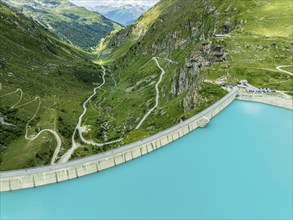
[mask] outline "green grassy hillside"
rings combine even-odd
[[[185,63],[186,56],[195,52],[203,45],[211,42],[225,50],[226,56],[225,62],[214,64],[210,68],[200,71],[209,79],[214,79],[223,76],[228,76],[230,84],[242,79],[248,79],[251,84],[262,87],[268,84],[275,89],[292,91],[291,77],[275,71],[276,66],[292,64],[292,40],[293,36],[292,23],[293,17],[292,13],[293,6],[291,0],[249,0],[223,1],[209,0],[205,1],[197,0],[188,0],[182,1],[178,0],[162,0],[153,9],[148,12],[134,25],[118,32],[114,32],[105,38],[100,45],[100,50],[104,55],[106,61],[120,60],[126,63],[138,54],[144,55],[152,53],[157,55],[166,56]],[[223,33],[223,37],[218,38],[212,36]]]
[[[92,131],[87,134],[88,138],[99,141],[124,137],[124,139],[120,144],[131,142],[159,131],[181,121],[193,115],[222,97],[226,93],[218,86],[203,82],[207,79],[212,80],[227,77],[226,84],[233,84],[243,79],[247,79],[252,85],[259,87],[268,87],[285,91],[292,94],[292,76],[275,71],[276,66],[292,64],[292,4],[290,0],[275,1],[271,0],[244,0],[229,1],[207,0],[162,0],[144,15],[134,24],[120,31],[113,32],[101,41],[99,48],[101,55],[100,62],[108,65],[114,79],[106,84],[107,88],[98,99],[98,103],[87,115],[85,123],[92,127]],[[143,116],[154,104],[155,91],[154,84],[158,79],[160,71],[151,57],[157,56],[178,62],[171,64],[160,58],[161,66],[167,71],[160,86],[161,97],[159,106],[148,118],[139,130],[133,130]],[[76,156],[91,154],[96,149],[89,147],[89,151],[78,150]],[[94,125],[104,123],[108,127],[98,127]]]
[[[227,49],[228,53],[227,61],[222,65],[216,65],[206,70],[209,79],[214,79],[223,76],[227,76],[231,84],[242,79],[246,79],[253,85],[257,87],[269,87],[279,90],[288,91],[289,94],[293,92],[293,76],[276,71],[277,66],[293,64],[292,51],[293,53],[293,28],[292,24],[293,16],[292,12],[293,8],[292,0],[279,0],[281,1],[268,0],[264,1],[253,0],[249,1],[238,1],[237,5],[241,5],[241,11],[236,18],[244,23],[240,27],[221,40],[217,39],[210,39],[223,46]]]
[[[5,119],[6,124],[0,123],[0,170],[12,169],[49,164],[56,146],[55,138],[48,132],[43,133],[39,138],[34,141],[28,141],[24,138],[26,125],[36,112],[36,116],[29,124],[28,135],[35,134],[42,129],[47,128],[55,130],[61,135],[63,143],[63,149],[70,146],[68,139],[73,131],[77,118],[82,110],[81,103],[91,91],[94,83],[100,83],[101,77],[100,67],[82,58],[88,55],[70,46],[65,44],[53,36],[47,31],[33,22],[20,15],[18,15],[0,2],[0,107],[0,117]],[[20,89],[24,92],[21,99],[21,91],[16,89]],[[35,97],[41,98],[35,101]]]
[[[146,13],[133,25],[118,32],[114,32],[101,41],[100,48],[101,57],[100,62],[107,64],[113,78],[105,87],[106,88],[101,97],[97,97],[98,102],[93,100],[93,108],[89,110],[85,118],[85,123],[92,129],[84,137],[101,142],[107,140],[124,139],[118,145],[122,145],[148,136],[171,126],[203,110],[225,95],[226,91],[215,85],[203,82],[205,77],[200,73],[214,63],[223,63],[226,58],[225,49],[218,44],[207,42],[201,45],[207,39],[211,38],[217,31],[221,33],[226,31],[225,23],[231,18],[230,27],[235,29],[240,21],[233,19],[238,11],[231,11],[222,14],[214,13],[217,8],[221,11],[226,9],[224,3],[216,1],[212,2],[208,1],[167,1],[163,0]],[[155,86],[159,79],[161,72],[153,59],[154,55],[160,57],[159,62],[166,72],[159,87],[160,92],[159,105],[149,116],[139,129],[135,128],[144,115],[154,106],[156,93]],[[88,146],[86,152],[81,148],[77,150],[75,156],[87,155],[96,152],[95,148]],[[165,58],[169,58],[177,63],[170,63]],[[102,123],[108,126],[95,126]],[[118,146],[109,146],[109,148]]]
[[[1,0],[4,2],[16,7],[20,12],[33,19],[49,30],[54,34],[66,42],[67,42],[85,49],[95,48],[100,39],[108,33],[114,30],[118,30],[122,28],[120,25],[110,20],[99,14],[87,10],[83,7],[79,7],[66,0],[49,0],[51,1],[43,0]]]
[[[99,57],[94,61],[106,67],[105,83],[87,104],[88,109],[81,122],[84,138],[97,143],[102,143],[122,139],[119,143],[99,147],[83,144],[77,134],[74,138],[79,147],[74,153],[72,159],[106,151],[148,136],[185,120],[209,106],[228,93],[218,85],[207,83],[206,80],[225,79],[225,84],[233,84],[245,78],[253,85],[259,87],[269,87],[292,94],[292,76],[275,70],[277,66],[292,64],[292,3],[288,0],[237,0],[233,1],[223,0],[162,0],[147,12],[134,24],[119,31],[114,31],[102,40],[99,46]],[[92,59],[96,55],[83,52],[58,40],[36,24],[13,12],[1,4],[0,17],[1,39],[0,50],[0,77],[1,83],[0,96],[1,152],[1,169],[10,169],[48,164],[56,147],[57,141],[50,132],[42,133],[38,139],[31,141],[25,140],[25,129],[30,137],[45,128],[57,131],[62,140],[62,147],[59,153],[59,158],[72,146],[71,139],[75,127],[82,110],[82,104],[92,92],[93,87],[102,84],[101,67],[90,62],[81,57]],[[161,72],[153,57],[157,57],[158,64],[166,71],[158,87],[159,91],[158,107],[153,110],[140,127],[136,127],[150,109],[156,105],[156,91],[155,86],[159,81]]]

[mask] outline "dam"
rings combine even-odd
[[[205,127],[210,120],[224,109],[235,99],[238,92],[238,88],[235,88],[221,99],[208,108],[196,115],[170,128],[142,140],[132,143],[111,151],[96,155],[77,160],[74,160],[66,163],[40,167],[29,169],[0,172],[0,191],[9,191],[36,187],[68,180],[80,177],[107,169],[134,159],[147,154],[164,146],[178,139],[191,132],[199,127]]]

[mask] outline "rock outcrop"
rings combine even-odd
[[[179,70],[178,72],[175,72],[171,91],[175,97],[183,93],[188,92],[183,101],[184,112],[188,112],[195,108],[200,106],[201,104],[198,98],[201,87],[200,86],[204,79],[200,73],[205,69],[211,65],[212,63],[225,61],[226,55],[225,49],[223,47],[217,46],[212,42],[208,42],[202,44],[198,49],[192,52],[188,58],[186,58],[185,63]]]

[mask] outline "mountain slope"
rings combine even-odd
[[[109,91],[102,95],[101,117],[86,121],[88,125],[93,127],[94,120],[107,124],[107,128],[95,128],[87,134],[89,139],[103,140],[103,138],[124,138],[122,143],[127,143],[145,137],[186,119],[213,103],[226,93],[219,85],[207,83],[212,80],[218,80],[225,84],[232,85],[245,78],[253,85],[259,87],[268,87],[285,91],[292,94],[292,76],[275,71],[276,66],[292,64],[292,16],[290,12],[292,5],[290,0],[277,1],[271,0],[262,1],[252,0],[243,1],[193,0],[162,0],[147,12],[134,24],[120,31],[113,32],[101,41],[99,49],[101,56],[100,61],[110,66],[115,83],[115,87],[109,85]],[[166,72],[159,86],[160,95],[158,107],[151,113],[139,129],[134,129],[143,117],[155,104],[155,86],[159,79],[160,70],[154,61],[153,57],[167,58],[175,62],[171,63],[164,59],[159,59],[160,64]],[[85,155],[79,149],[75,156]],[[102,112],[108,112],[106,117]],[[121,111],[121,109],[128,109],[128,111]]]
[[[248,79],[254,86],[261,86],[267,83],[274,83],[277,79],[284,82],[280,84],[276,83],[271,85],[276,89],[292,91],[288,75],[277,73],[273,70],[279,65],[292,63],[290,53],[292,49],[292,16],[290,12],[292,5],[289,0],[284,0],[277,2],[272,0],[260,1],[253,0],[243,1],[239,0],[235,2],[207,0],[209,1],[193,0],[180,1],[175,0],[169,1],[163,0],[149,11],[135,24],[121,31],[115,32],[103,39],[100,45],[100,50],[107,60],[115,60],[118,65],[126,65],[131,60],[134,64],[134,60],[150,54],[160,55],[177,60],[183,65],[199,73],[207,73],[206,78],[213,79],[228,75],[228,83],[234,83],[244,78]],[[214,54],[224,62],[212,65],[217,68],[206,68],[200,59]],[[181,74],[181,69],[177,75]],[[196,68],[197,64],[201,67]]]
[[[120,25],[110,20],[99,14],[87,10],[83,7],[78,7],[66,0],[7,0],[9,1],[1,0],[8,4],[17,7],[19,11],[32,18],[61,39],[67,42],[83,48],[89,48],[96,47],[99,40],[109,32],[122,28]]]
[[[213,35],[216,28],[224,32],[227,19],[234,16],[235,12],[228,13],[221,16],[210,12],[214,7],[207,1],[161,1],[144,15],[133,25],[118,32],[114,32],[101,41],[100,48],[101,62],[108,64],[108,68],[112,74],[113,80],[105,84],[103,95],[97,99],[102,101],[98,106],[98,117],[94,117],[94,111],[89,110],[85,116],[84,124],[90,128],[90,132],[84,134],[85,138],[99,142],[110,140],[124,139],[119,143],[108,147],[110,149],[148,136],[171,126],[187,118],[204,109],[225,95],[226,91],[212,84],[203,83],[204,77],[200,75],[199,66],[204,69],[211,64],[225,61],[226,54],[224,49],[214,44],[198,45],[201,41]],[[189,55],[196,50],[201,63],[185,65],[190,60]],[[92,153],[94,148],[88,145],[89,150],[85,152],[80,148],[75,152],[74,157],[78,157]],[[231,20],[231,25],[236,26],[238,21]],[[160,67],[166,71],[163,76]],[[102,124],[98,128],[96,124]],[[157,91],[158,86],[159,96]]]
[[[276,66],[292,64],[292,5],[290,0],[277,1],[273,0],[237,0],[233,1],[203,0],[162,0],[147,12],[134,24],[119,31],[114,31],[102,40],[99,46],[99,57],[96,62],[105,65],[105,81],[101,76],[101,68],[77,57],[85,56],[73,48],[60,42],[43,30],[28,21],[23,25],[24,20],[17,15],[2,15],[5,19],[1,19],[3,30],[4,44],[0,46],[1,51],[6,53],[0,63],[2,84],[0,92],[1,109],[0,122],[8,134],[12,126],[2,123],[18,124],[17,138],[7,135],[9,144],[7,149],[3,149],[3,161],[1,165],[6,168],[25,167],[41,164],[50,160],[57,139],[51,134],[39,139],[42,144],[26,141],[22,132],[27,127],[31,136],[45,128],[55,129],[62,138],[62,147],[58,155],[63,161],[73,152],[71,159],[78,158],[113,149],[148,136],[185,120],[214,103],[228,93],[212,81],[216,80],[228,85],[234,84],[243,79],[247,79],[253,86],[264,87],[268,86],[292,94],[292,76],[275,70]],[[26,126],[24,126],[38,107],[38,103],[33,102],[20,112],[15,114],[13,106],[17,105],[22,93],[16,88],[22,88],[26,93],[26,101],[33,100],[36,95],[41,97],[42,105],[40,113]],[[83,103],[87,108],[79,121]],[[74,128],[78,122],[79,131],[73,135]],[[94,85],[98,86],[94,93],[89,91]],[[15,157],[20,150],[24,156]],[[30,151],[39,147],[44,151]],[[28,34],[32,28],[36,34]],[[102,144],[109,141],[112,144]]]
[[[56,139],[50,132],[44,132],[37,138],[33,141],[28,140],[25,135],[30,139],[43,129],[50,129],[57,132],[62,140],[62,149],[67,149],[70,145],[69,141],[74,127],[77,120],[77,116],[82,110],[80,104],[92,90],[94,83],[101,83],[101,68],[81,57],[89,56],[69,45],[65,44],[53,36],[46,30],[37,24],[23,16],[19,15],[0,2],[0,5],[0,98],[0,170],[15,169],[42,165],[50,163],[57,144]]]

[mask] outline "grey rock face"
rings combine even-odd
[[[180,68],[179,72],[175,73],[171,91],[175,97],[183,93],[188,92],[184,99],[182,104],[185,112],[189,112],[197,106],[200,106],[201,104],[199,100],[200,85],[204,79],[201,75],[201,71],[202,71],[208,67],[213,63],[218,62],[224,62],[226,58],[226,53],[224,47],[216,46],[213,42],[209,42],[204,44],[192,53],[185,61],[185,65]]]

